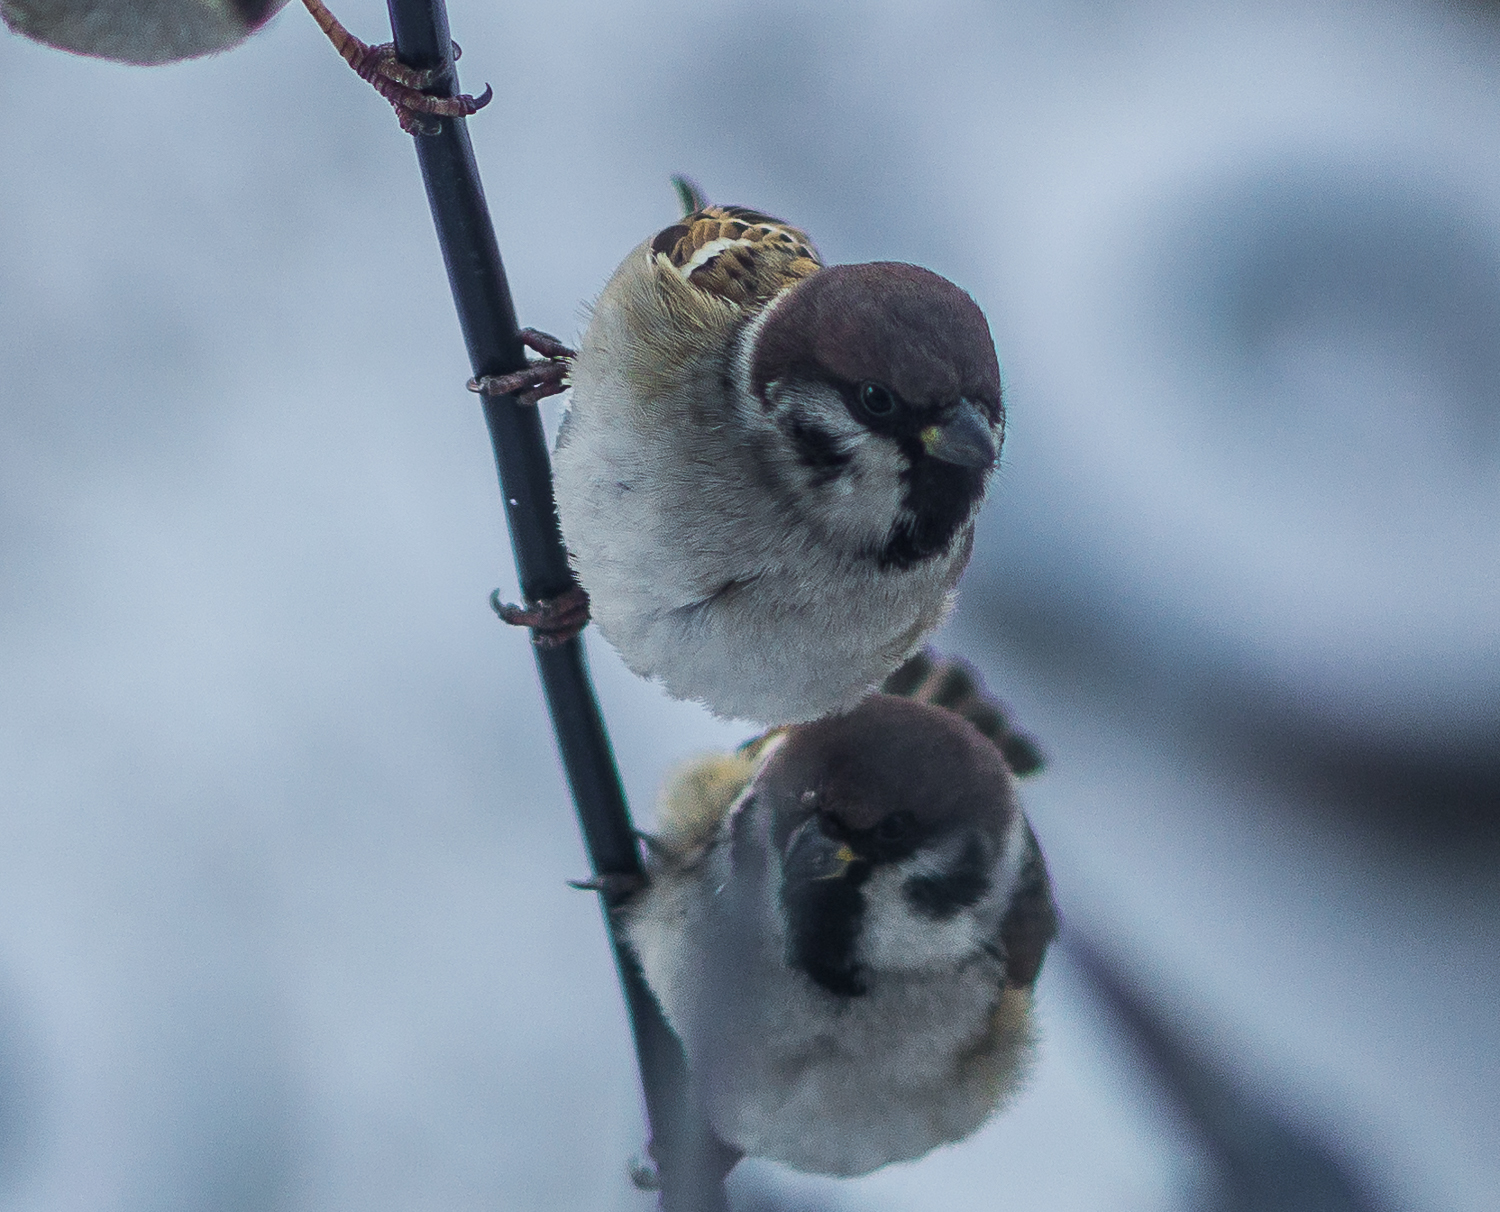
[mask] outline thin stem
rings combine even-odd
[[[519,371],[527,365],[513,305],[464,119],[443,116],[415,138],[415,146],[473,373],[476,378]],[[604,916],[633,1032],[664,1212],[721,1212],[726,1206],[722,1182],[727,1157],[694,1107],[683,1053],[616,926],[607,890]],[[575,637],[551,647],[532,647],[593,872],[598,877],[643,877],[642,864],[613,753],[588,673],[581,638]],[[547,601],[576,588],[557,520],[550,465],[538,411],[508,395],[480,397],[492,441],[522,592],[528,603]],[[457,90],[444,0],[388,0],[398,60],[416,70],[437,69],[432,94],[451,97]],[[631,886],[627,880],[603,880],[603,888]]]

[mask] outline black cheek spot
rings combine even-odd
[[[791,424],[789,434],[800,463],[817,473],[813,481],[816,486],[837,480],[852,459],[852,455],[841,449],[834,435],[814,424],[795,419]]]
[[[990,880],[985,868],[983,852],[978,840],[970,837],[954,869],[937,876],[918,876],[908,879],[904,888],[905,897],[917,912],[936,921],[944,921],[953,917],[959,910],[975,904],[990,889]]]

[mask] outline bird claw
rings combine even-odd
[[[627,898],[645,886],[647,881],[643,876],[635,873],[603,873],[585,880],[568,880],[568,885],[575,889],[602,893],[610,901],[618,901]]]
[[[547,361],[532,363],[522,370],[501,375],[489,375],[473,378],[466,385],[470,391],[486,396],[514,395],[518,404],[534,407],[541,399],[558,394],[567,389],[566,377],[569,369],[565,363]]]
[[[489,84],[478,98],[466,94],[450,97],[432,96],[423,91],[441,79],[445,68],[417,69],[402,63],[396,58],[394,44],[369,45],[349,32],[333,15],[321,0],[304,0],[305,5],[348,65],[394,107],[402,131],[411,134],[436,134],[440,129],[439,117],[468,117],[492,101],[493,91]],[[454,43],[454,60],[460,56],[462,50]]]
[[[518,334],[524,346],[542,355],[547,360],[529,363],[524,369],[504,374],[477,377],[467,382],[468,389],[484,396],[514,395],[520,405],[535,406],[542,399],[561,393],[569,387],[568,376],[576,351],[549,334],[530,328],[524,328]]]
[[[491,594],[492,610],[507,624],[531,628],[533,643],[538,647],[547,648],[558,647],[577,636],[589,620],[589,598],[581,587],[575,585],[555,597],[528,602],[525,607],[501,601],[498,589]]]
[[[360,43],[360,48],[356,48],[352,59],[345,58],[358,76],[371,83],[377,75],[405,89],[417,91],[430,87],[437,82],[442,70],[438,68],[419,69],[403,63],[396,57],[394,42],[373,45]]]
[[[440,129],[439,117],[469,117],[491,102],[494,90],[488,83],[479,97],[463,94],[448,97],[434,96],[420,90],[430,87],[442,76],[442,68],[416,69],[401,63],[396,57],[394,43],[374,45],[360,44],[363,50],[353,59],[346,58],[353,70],[393,106],[401,129],[408,134],[436,134]]]
[[[548,359],[569,361],[575,357],[577,351],[567,346],[554,336],[530,327],[519,330],[518,336],[524,345]]]

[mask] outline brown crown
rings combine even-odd
[[[941,275],[898,261],[828,267],[798,282],[779,303],[760,334],[752,365],[752,383],[757,394],[770,382],[791,377],[821,379],[852,384],[869,381],[886,387],[917,408],[949,406],[962,396],[987,408],[993,417],[999,416],[1001,388],[999,367],[989,327],[981,310],[969,295]]]
[[[946,709],[877,693],[849,713],[794,727],[759,778],[763,790],[793,813],[814,805],[853,831],[869,830],[893,812],[908,812],[925,835],[950,825],[980,825],[1001,835],[1014,811],[1010,773],[999,750],[971,724]]]

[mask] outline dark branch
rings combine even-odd
[[[732,1163],[692,1106],[684,1055],[651,994],[636,961],[616,931],[611,912],[620,890],[638,884],[644,874],[617,768],[585,664],[581,637],[532,648],[593,871],[605,898],[605,918],[634,1035],[664,1212],[719,1212],[726,1207],[721,1177]],[[437,114],[428,130],[415,136],[416,150],[475,379],[516,373],[527,367],[514,309],[464,119]],[[520,405],[512,395],[480,396],[492,440],[523,597],[528,602],[547,602],[577,592],[558,526],[548,457],[538,410]],[[398,59],[409,68],[433,72],[432,96],[451,97],[458,93],[444,0],[388,0]]]
[[[1319,1127],[1296,1123],[1253,1083],[1244,1080],[1200,1038],[1194,1039],[1165,1000],[1147,993],[1145,987],[1076,924],[1069,923],[1058,939],[1059,950],[1145,1065],[1149,1074],[1205,1148],[1212,1171],[1196,1203],[1207,1212],[1389,1212],[1393,1205],[1360,1177]]]
[[[342,25],[321,0],[304,0],[304,5],[346,63],[394,107],[402,130],[411,133],[433,133],[432,116],[468,116],[485,107],[492,98],[492,89],[487,85],[482,95],[477,98],[465,95],[437,95],[422,91],[432,86],[441,69],[414,69],[398,61],[393,43],[375,46],[364,43]],[[458,59],[460,52],[454,44],[451,58]]]

